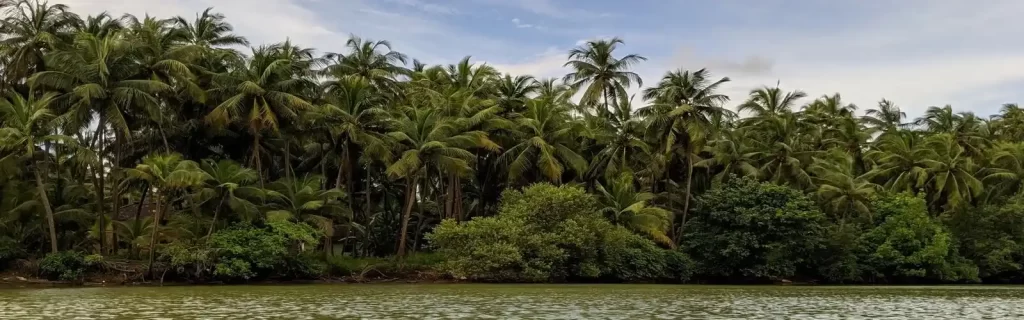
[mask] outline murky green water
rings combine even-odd
[[[1024,319],[1024,287],[778,287],[772,286],[752,287],[640,285],[494,285],[460,284],[456,285],[347,285],[171,287],[121,288],[0,289],[0,319]]]

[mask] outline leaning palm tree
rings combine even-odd
[[[607,185],[598,183],[596,187],[599,201],[602,207],[601,212],[614,224],[623,226],[630,230],[650,237],[655,241],[670,247],[674,247],[673,241],[667,236],[666,231],[669,226],[670,211],[652,205],[650,201],[656,197],[653,193],[637,191],[633,182],[632,172],[623,172],[616,179],[611,179]]]
[[[153,265],[158,237],[158,230],[163,217],[169,210],[177,193],[195,187],[202,185],[204,181],[208,180],[208,175],[193,161],[183,159],[180,154],[152,154],[144,158],[140,164],[126,172],[129,177],[133,179],[144,181],[152,188],[157,206],[150,235],[149,254],[149,272],[152,273]]]
[[[442,117],[438,109],[430,108],[408,109],[401,116],[397,124],[397,131],[390,134],[404,150],[399,158],[386,169],[386,174],[392,178],[402,178],[405,182],[405,196],[398,250],[398,257],[404,257],[406,250],[406,241],[408,230],[408,225],[413,207],[416,203],[418,188],[421,179],[427,178],[431,170],[447,175],[464,176],[472,169],[470,165],[475,159],[474,154],[466,149],[477,147],[496,151],[499,147],[487,137],[486,133],[479,131],[465,131],[456,123],[447,118]]]
[[[497,161],[508,168],[508,180],[513,181],[520,181],[525,178],[534,177],[557,183],[561,182],[567,167],[578,175],[584,174],[587,167],[587,161],[575,150],[574,145],[579,130],[569,121],[568,108],[545,99],[535,99],[527,102],[527,109],[524,116],[515,120],[521,134],[518,138],[518,143],[507,149]]]
[[[613,55],[616,48],[624,43],[619,37],[605,40],[593,40],[569,51],[569,61],[563,65],[572,68],[572,72],[563,77],[563,81],[569,84],[572,88],[584,90],[580,103],[594,108],[603,102],[603,109],[598,109],[598,114],[604,115],[611,112],[612,104],[616,103],[621,91],[634,85],[642,86],[642,79],[638,74],[629,70],[631,66],[647,59],[634,53],[617,58]]]
[[[3,127],[0,127],[0,148],[11,153],[0,160],[0,164],[10,159],[18,163],[22,159],[29,159],[29,170],[33,172],[37,189],[37,194],[46,213],[46,219],[48,227],[52,252],[57,252],[57,246],[56,225],[54,219],[54,212],[47,194],[46,183],[43,178],[47,175],[45,169],[46,158],[50,155],[41,149],[41,145],[59,142],[71,142],[64,136],[51,134],[54,116],[50,108],[57,94],[49,93],[39,98],[31,95],[27,98],[15,93],[10,93],[7,98],[0,100],[0,114],[3,118]]]

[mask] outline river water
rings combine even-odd
[[[947,287],[864,287],[608,285],[510,285],[464,284],[398,285],[383,284],[361,285],[334,285],[128,287],[98,288],[0,289],[0,319],[1024,319],[1024,287],[982,286]]]

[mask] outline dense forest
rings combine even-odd
[[[467,57],[450,65],[426,65],[395,50],[389,42],[352,37],[339,53],[322,53],[290,41],[253,46],[221,15],[209,9],[190,19],[76,14],[68,6],[30,0],[3,0],[0,40],[0,268],[30,268],[47,277],[73,280],[90,270],[133,270],[184,279],[314,278],[363,269],[359,261],[420,263],[451,277],[496,281],[780,281],[786,279],[838,283],[915,282],[1012,282],[1024,280],[1024,109],[1006,103],[1001,113],[987,117],[935,106],[914,120],[888,99],[861,109],[833,94],[816,98],[770,85],[752,91],[745,97],[727,97],[718,90],[730,80],[705,70],[670,70],[659,79],[645,81],[630,68],[646,61],[617,38],[589,41],[566,53],[568,74],[557,80],[507,74]]]

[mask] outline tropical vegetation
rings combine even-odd
[[[352,259],[407,261],[432,252],[433,270],[450,277],[494,281],[716,281],[927,282],[1024,282],[1024,109],[1007,103],[997,115],[984,116],[946,106],[932,107],[915,120],[888,99],[871,106],[850,105],[837,93],[816,98],[775,85],[754,89],[745,97],[728,97],[720,89],[731,80],[706,70],[670,69],[659,79],[645,82],[632,68],[646,61],[619,38],[590,40],[566,52],[568,74],[558,80],[511,74],[469,58],[433,66],[404,55],[388,41],[351,37],[341,52],[325,54],[291,41],[253,46],[221,15],[209,9],[190,17],[83,16],[64,5],[35,0],[0,0],[0,268],[34,266],[38,276],[76,280],[88,269],[136,270],[146,278],[241,281],[253,279],[322,277],[358,268]]]

